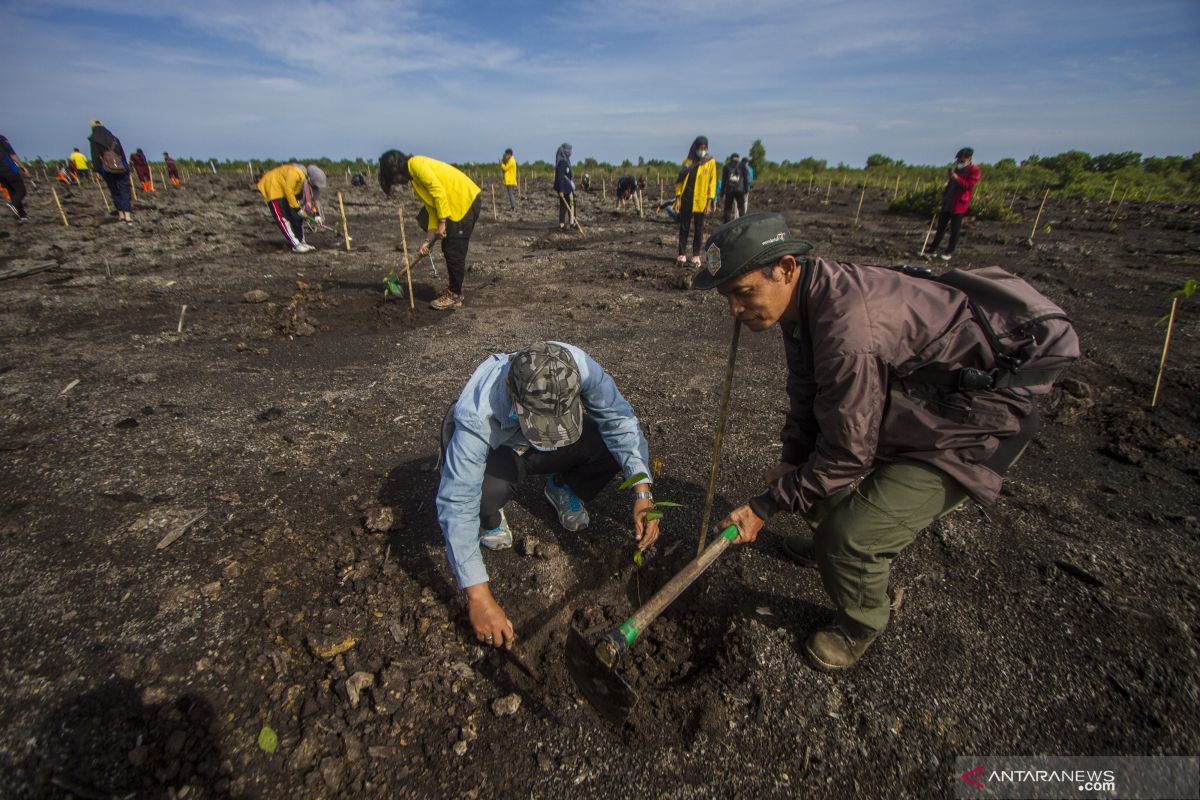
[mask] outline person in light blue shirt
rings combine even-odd
[[[545,493],[565,530],[578,531],[589,525],[587,506],[618,472],[626,477],[647,476],[634,487],[632,522],[640,550],[651,547],[659,536],[658,520],[645,517],[653,509],[648,446],[635,413],[604,369],[580,348],[560,342],[538,342],[516,353],[491,355],[474,372],[444,421],[442,433],[442,469],[436,504],[450,566],[459,587],[467,593],[471,624],[479,642],[510,648],[515,635],[512,623],[491,593],[480,546],[495,550],[511,546],[513,538],[503,510],[516,484],[528,475],[547,475]]]

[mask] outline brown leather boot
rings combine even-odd
[[[811,663],[816,669],[826,672],[840,671],[853,667],[873,643],[874,638],[862,640],[853,639],[838,626],[829,626],[813,633],[805,642],[805,652]]]

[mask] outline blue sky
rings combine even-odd
[[[5,109],[0,128],[21,155],[59,157],[86,142],[88,120],[98,116],[131,148],[199,157],[375,156],[392,147],[452,161],[492,160],[511,145],[520,160],[551,159],[559,142],[572,142],[576,161],[589,156],[611,161],[642,156],[680,160],[696,134],[708,135],[715,155],[744,150],[760,137],[771,161],[813,157],[860,166],[873,151],[914,163],[945,163],[961,145],[972,145],[983,162],[1073,149],[1173,154],[1200,152],[1200,2],[1171,0],[1063,2],[854,2],[654,0],[528,2],[193,0],[187,3],[129,0],[0,2]]]

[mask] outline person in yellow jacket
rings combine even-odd
[[[676,202],[674,208],[678,214],[679,232],[677,264],[687,264],[686,250],[689,228],[694,224],[691,263],[699,267],[705,215],[712,211],[716,192],[717,170],[715,161],[708,153],[708,139],[699,135],[693,143],[678,175],[675,187]]]
[[[70,161],[74,164],[77,177],[79,177],[81,181],[89,176],[89,163],[87,158],[78,148],[74,148],[69,157]]]
[[[302,211],[299,199],[307,178],[305,170],[294,164],[286,164],[270,170],[261,175],[256,182],[257,188],[267,201],[272,217],[282,232],[294,253],[306,253],[315,250],[313,246],[305,243]]]
[[[379,158],[379,177],[381,188],[389,196],[397,183],[410,183],[424,205],[417,218],[427,235],[418,252],[426,255],[434,239],[441,240],[450,283],[442,293],[429,304],[435,311],[463,307],[463,286],[470,237],[480,212],[480,188],[466,175],[451,165],[425,156],[409,155],[397,150],[388,150]]]
[[[511,210],[516,212],[516,187],[518,186],[517,169],[517,165],[512,148],[506,149],[500,162],[503,174],[503,183],[506,188],[507,194],[510,204]]]

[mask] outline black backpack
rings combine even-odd
[[[1022,395],[1047,394],[1062,372],[1081,356],[1079,338],[1065,312],[1022,279],[997,266],[968,270],[953,269],[939,275],[924,267],[901,265],[892,268],[913,276],[936,281],[965,293],[974,317],[993,353],[993,367],[987,370],[970,367],[954,370],[923,368],[900,378],[906,381],[944,386],[963,391],[992,390],[1013,390]]]

